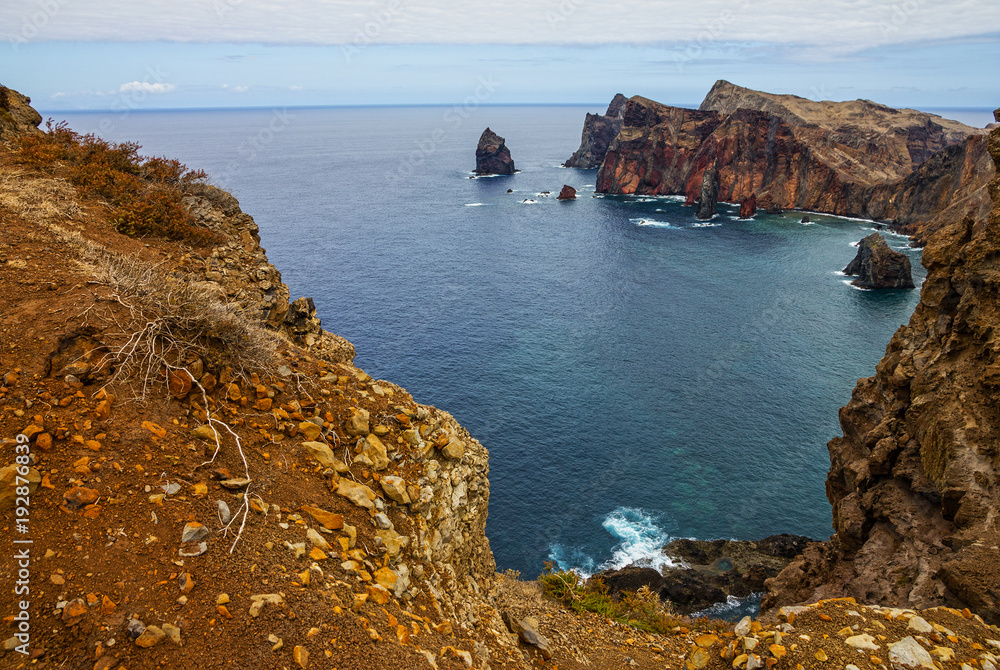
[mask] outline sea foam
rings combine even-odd
[[[600,563],[583,551],[554,544],[550,548],[549,558],[562,570],[573,570],[586,577],[603,570],[616,570],[632,565],[657,569],[679,565],[662,552],[662,548],[671,540],[671,536],[661,527],[658,517],[639,508],[619,507],[606,516],[602,522],[602,527],[618,541],[609,558]]]

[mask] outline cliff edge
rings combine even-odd
[[[908,325],[897,330],[873,376],[859,381],[849,404],[839,413],[844,435],[829,442],[831,464],[826,491],[833,508],[835,534],[830,542],[814,545],[770,583],[765,608],[837,595],[850,595],[866,601],[901,607],[969,606],[990,622],[1000,622],[1000,575],[996,560],[1000,538],[1000,390],[1000,347],[995,336],[1000,319],[1000,277],[995,264],[1000,251],[1000,178],[988,184],[994,205],[988,220],[961,219],[936,233],[929,241],[922,258],[928,272],[918,305]],[[992,158],[1000,167],[1000,130],[993,130],[987,141]]]

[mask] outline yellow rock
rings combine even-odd
[[[391,600],[391,593],[384,587],[378,584],[367,585],[367,594],[372,601],[380,605],[385,605]]]
[[[376,571],[374,577],[377,583],[388,590],[392,592],[395,588],[398,580],[398,576],[394,571],[387,567],[383,567]]]
[[[301,508],[321,525],[329,530],[338,530],[344,527],[344,523],[343,515],[330,512],[317,507],[305,506]]]
[[[703,634],[695,638],[695,644],[700,647],[707,648],[721,641],[716,635],[712,634]]]
[[[143,421],[141,424],[142,427],[146,429],[153,434],[154,437],[159,439],[166,437],[166,429],[165,429],[157,424],[149,421]]]
[[[309,653],[307,649],[300,645],[293,648],[293,659],[298,666],[304,669],[309,667]]]
[[[769,650],[774,657],[780,659],[786,655],[786,650],[784,646],[776,644],[771,644]]]
[[[299,429],[308,440],[316,440],[321,435],[322,431],[321,427],[314,423],[309,421],[304,421],[299,424]]]
[[[324,560],[328,557],[326,553],[318,547],[313,547],[309,554],[312,559],[317,561]]]
[[[699,646],[692,650],[685,662],[685,666],[687,670],[701,670],[706,667],[707,667],[711,659],[708,651],[700,646]]]
[[[823,662],[827,662],[828,658],[827,654],[821,649],[815,653],[815,657],[818,661]]]
[[[943,662],[949,662],[954,660],[955,656],[954,650],[946,647],[937,646],[929,652]]]

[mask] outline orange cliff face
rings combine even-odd
[[[689,203],[698,198],[706,167],[719,162],[719,201],[742,203],[754,196],[760,208],[770,210],[797,209],[892,221],[912,232],[938,229],[943,210],[982,213],[988,201],[984,186],[994,172],[985,150],[984,131],[913,110],[896,110],[866,101],[835,103],[755,92],[719,81],[698,111],[666,106],[636,95],[627,102],[622,129],[610,146],[597,176],[597,191],[612,194],[685,195]]]
[[[967,606],[992,623],[1000,623],[1000,573],[996,568],[997,547],[1000,542],[1000,346],[995,334],[1000,323],[1000,279],[995,260],[1000,252],[1000,178],[989,183],[994,205],[988,219],[958,218],[931,237],[922,257],[928,273],[918,306],[909,324],[895,334],[873,377],[860,380],[840,418],[844,435],[829,441],[831,464],[826,490],[833,508],[835,534],[830,542],[814,545],[770,583],[764,608],[842,594],[902,607]],[[1000,166],[1000,132],[997,128],[987,139],[992,159]]]

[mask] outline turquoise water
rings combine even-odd
[[[918,298],[917,291],[867,292],[851,288],[839,274],[872,224],[813,215],[808,226],[797,212],[736,221],[737,207],[723,205],[717,218],[703,226],[676,198],[594,197],[595,172],[558,167],[576,148],[585,111],[584,107],[496,107],[470,110],[428,107],[59,115],[83,132],[103,128],[107,138],[138,140],[149,154],[165,154],[206,170],[235,194],[260,225],[263,244],[295,296],[312,295],[326,327],[356,344],[360,368],[406,387],[418,401],[447,409],[491,450],[491,496],[488,532],[499,566],[536,576],[546,560],[588,571],[651,557],[672,537],[752,539],[783,531],[825,539],[831,532],[824,482],[829,463],[825,442],[840,434],[837,417],[858,378],[871,375],[894,330],[908,320]],[[509,177],[470,179],[477,137],[486,125],[505,137],[520,173]],[[554,197],[565,182],[582,191],[576,202],[557,202]],[[918,283],[923,276],[918,253],[908,249]],[[905,250],[906,239],[889,236],[890,244]]]

